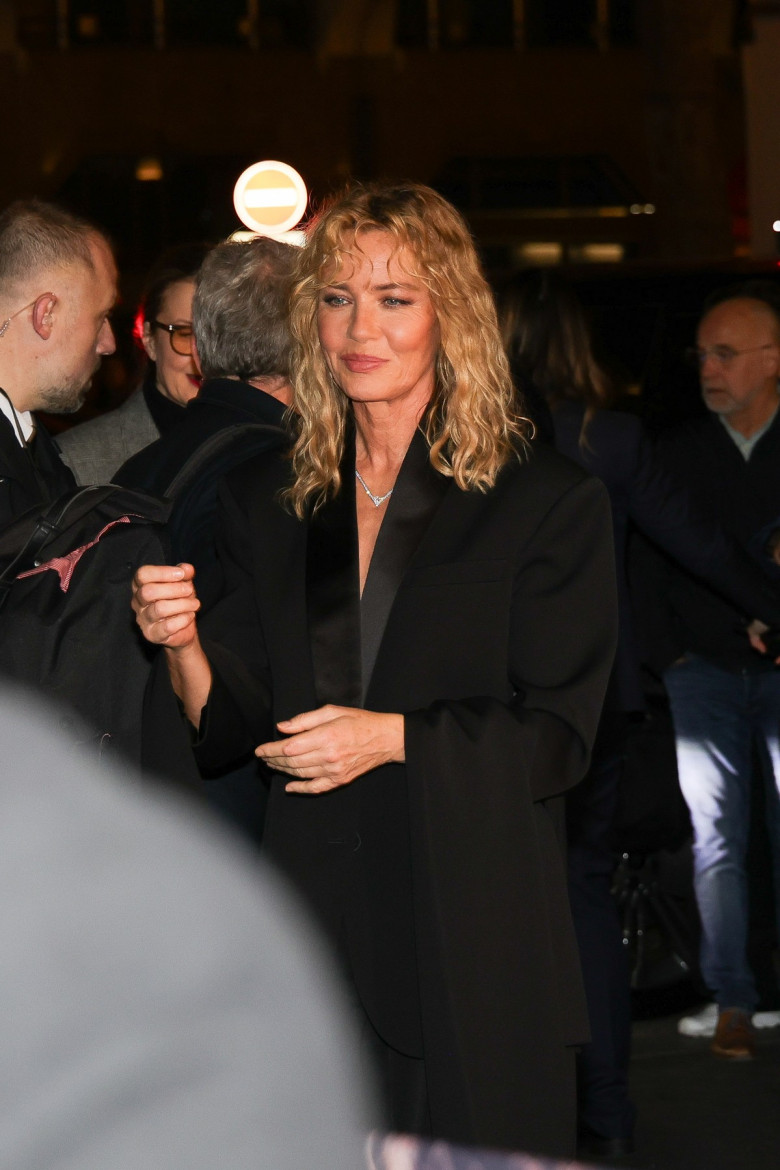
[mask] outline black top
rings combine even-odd
[[[168,398],[160,392],[156,385],[156,370],[153,363],[145,375],[142,385],[142,392],[149,412],[160,434],[165,435],[180,425],[185,407],[178,402]]]
[[[609,706],[626,711],[643,708],[638,656],[626,572],[627,538],[632,525],[700,581],[706,581],[740,609],[733,619],[743,632],[747,617],[761,619],[771,625],[780,625],[780,593],[751,557],[722,529],[719,516],[704,509],[689,489],[680,467],[669,466],[655,451],[639,420],[630,414],[606,410],[598,411],[589,423],[584,444],[580,440],[584,410],[580,403],[563,401],[554,410],[556,448],[602,480],[610,495],[615,538],[620,624],[614,679],[609,695]],[[741,632],[742,650],[752,656],[746,635]]]

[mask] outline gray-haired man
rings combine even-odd
[[[225,243],[214,248],[205,259],[197,278],[193,309],[193,331],[204,382],[196,398],[188,404],[183,424],[127,461],[114,477],[117,483],[163,495],[176,474],[207,439],[228,428],[247,423],[264,425],[268,430],[242,435],[199,473],[197,495],[192,492],[174,508],[171,525],[174,558],[196,565],[199,595],[205,606],[211,603],[218,589],[220,577],[216,557],[215,532],[217,469],[222,474],[249,456],[282,444],[286,437],[282,418],[292,396],[288,380],[291,342],[287,320],[287,301],[295,248],[271,239],[258,238],[246,243]]]

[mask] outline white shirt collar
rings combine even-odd
[[[21,412],[15,411],[9,400],[4,394],[0,394],[0,411],[8,418],[17,441],[22,445],[22,440],[19,435],[20,427],[25,442],[29,441],[35,430],[35,424],[31,412]]]
[[[749,460],[755,446],[772,425],[779,408],[777,408],[761,428],[747,438],[731,426],[724,415],[718,415],[720,421],[746,461]]]

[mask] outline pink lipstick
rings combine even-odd
[[[387,360],[369,355],[353,353],[341,355],[340,360],[351,372],[370,372],[379,368],[385,364]]]

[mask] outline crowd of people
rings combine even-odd
[[[117,410],[51,438],[35,414],[77,411],[102,356],[112,352],[117,275],[110,244],[95,227],[48,203],[15,203],[0,218],[0,524],[4,528],[80,485],[109,482],[170,500],[167,564],[127,566],[127,599],[150,660],[142,758],[219,811],[289,881],[321,932],[351,1011],[360,1082],[376,1086],[377,1113],[355,1104],[334,1142],[361,1124],[430,1140],[558,1157],[619,1158],[632,1152],[635,1114],[629,1091],[630,999],[626,954],[613,895],[614,823],[627,740],[644,707],[641,665],[664,680],[673,712],[681,788],[692,817],[696,899],[702,921],[702,979],[712,995],[712,1052],[727,1060],[751,1059],[756,1009],[780,1022],[779,999],[760,1003],[748,958],[747,838],[755,764],[766,781],[764,807],[780,894],[780,690],[772,634],[780,625],[775,557],[780,296],[770,282],[734,286],[704,307],[696,341],[705,415],[653,444],[636,417],[611,408],[611,387],[594,354],[585,311],[556,271],[521,271],[495,299],[462,216],[432,189],[413,184],[354,186],[325,205],[309,226],[301,249],[268,238],[171,249],[150,274],[138,319],[149,364],[142,383]],[[642,596],[629,590],[628,555],[641,557]]]

